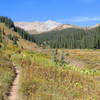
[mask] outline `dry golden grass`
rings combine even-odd
[[[18,60],[15,55],[14,59],[15,57],[15,62],[21,66],[21,70],[20,87],[20,93],[21,95],[20,100],[57,100],[99,100],[100,98],[100,85],[99,87],[100,82],[99,77],[95,75],[91,74],[87,74],[75,71],[70,69],[70,70],[65,67],[61,67],[51,66],[50,68],[50,65],[53,65],[49,63],[45,64],[45,62],[43,62],[45,59],[50,59],[50,57],[44,54],[44,55],[40,53],[38,54],[33,53],[29,54],[28,52],[22,52],[22,54],[18,56],[17,54]],[[37,57],[35,59],[31,58],[33,57]],[[41,60],[41,56],[43,58],[44,60]],[[22,55],[23,53],[23,57]]]
[[[61,68],[46,67],[42,66],[44,67],[35,64],[29,65],[27,61],[25,61],[25,65],[23,62],[22,68],[23,66],[21,80],[21,90],[19,90],[23,93],[21,94],[25,97],[22,99],[31,100],[79,100],[77,99],[85,100],[89,98],[96,100],[99,98],[99,85],[93,78],[93,77],[86,75],[82,75],[82,74],[71,71],[69,71],[65,69]]]
[[[88,49],[84,50],[76,49],[77,50],[72,49],[74,50],[67,50],[66,48],[65,53],[68,53],[70,55],[68,57],[72,59],[81,61],[85,63],[85,66],[84,67],[92,69],[99,69],[100,71],[100,50],[86,50]]]
[[[11,29],[10,29],[7,27],[6,27],[4,23],[0,23],[0,29],[3,30],[4,30],[5,35],[9,35],[10,34],[15,35],[19,37],[20,37],[17,32],[15,32]]]
[[[39,48],[35,43],[27,41],[28,40],[20,39],[18,42],[19,47],[22,47],[24,49],[31,50],[35,50],[35,51],[39,49]]]

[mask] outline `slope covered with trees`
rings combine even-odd
[[[52,31],[47,33],[35,35],[34,36],[36,43],[40,44],[38,45],[48,46],[52,48],[72,48],[70,49],[79,48],[92,48],[92,49],[94,48],[99,49],[100,47],[100,27],[96,27],[96,28],[90,30],[76,29],[67,29],[58,31],[56,30],[57,31]]]

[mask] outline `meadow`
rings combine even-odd
[[[78,49],[74,50],[75,49],[71,50],[67,50],[69,49],[65,50],[65,53],[68,53],[70,55],[68,57],[72,59],[79,60],[77,61],[81,61],[85,64],[84,65],[83,67],[96,70],[100,70],[100,50],[99,49],[97,50],[89,49],[91,50],[85,49],[81,49],[83,50]]]
[[[94,69],[87,67],[82,68],[69,64],[65,64],[65,66],[61,66],[57,65],[52,61],[52,57],[49,55],[45,53],[32,52],[24,50],[19,54],[16,54],[11,57],[12,61],[18,65],[16,66],[19,66],[21,70],[20,84],[19,95],[19,100],[99,100],[100,98],[100,76],[100,71],[97,69],[96,68],[94,72]],[[78,52],[71,50],[67,51],[67,53],[69,52],[70,57],[74,57],[76,56],[77,60],[79,56],[83,56],[80,54],[84,54],[84,50],[80,50],[78,51]],[[85,52],[90,52],[90,53],[94,52],[98,52],[99,54],[99,51],[94,51],[88,50]],[[78,54],[79,51],[82,52]],[[73,55],[75,56],[71,56],[71,54]],[[93,60],[94,62],[97,60]],[[90,59],[90,55],[89,58],[87,59]],[[88,56],[87,53],[86,56]],[[98,59],[98,54],[97,57]],[[80,57],[83,58],[85,57]]]
[[[19,94],[19,100],[99,100],[100,98],[100,74],[99,65],[100,51],[98,50],[81,50],[77,49],[72,50],[64,49],[58,50],[58,58],[59,56],[61,51],[64,51],[65,57],[66,62],[68,58],[69,59],[72,59],[84,62],[85,64],[83,67],[79,66],[74,66],[73,64],[69,63],[65,63],[62,67],[58,61],[57,65],[52,59],[51,50],[39,50],[37,53],[37,50],[32,51],[21,49],[16,46],[10,44],[8,45],[3,46],[0,50],[0,100],[6,100],[7,96],[10,92],[10,88],[13,81],[16,73],[14,68],[13,63],[20,69],[20,74],[19,91],[18,96]]]

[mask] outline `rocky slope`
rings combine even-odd
[[[90,29],[100,26],[100,24],[94,25],[96,26],[87,27],[83,27],[69,24],[61,24],[57,22],[49,20],[45,22],[17,22],[13,23],[16,24],[14,25],[21,28],[25,30],[26,31],[27,31],[32,34],[40,34],[41,33],[50,31],[55,30],[60,30],[72,28],[85,29]]]
[[[31,33],[40,33],[50,31],[56,28],[61,25],[61,24],[54,21],[49,20],[45,22],[15,22],[15,26],[22,28],[27,31]]]

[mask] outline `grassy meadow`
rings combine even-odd
[[[100,70],[100,50],[95,50],[89,49],[91,50],[85,49],[81,49],[83,50],[78,49],[74,50],[75,49],[71,50],[65,50],[65,53],[69,54],[68,58],[69,56],[69,58],[84,62],[85,67],[84,65],[85,69],[86,68]]]
[[[42,51],[43,49],[38,52],[37,51],[37,50],[32,51],[21,49],[20,49],[16,46],[10,44],[4,46],[2,43],[2,48],[0,48],[0,100],[6,100],[8,93],[9,93],[11,84],[15,76],[14,68],[12,63],[16,64],[18,68],[19,66],[20,71],[20,75],[19,92],[19,100],[99,100],[100,98],[100,74],[99,65],[100,51],[98,50],[64,50],[66,59],[65,60],[69,58],[75,60],[82,61],[85,63],[84,67],[78,67],[71,64],[67,64],[67,63],[63,66],[62,66],[58,63],[59,64],[55,64],[52,59],[51,52],[51,50],[47,50]],[[60,54],[60,51],[64,51],[62,50],[58,50]]]
[[[20,54],[16,54],[12,56],[12,61],[18,65],[19,66],[20,66],[21,71],[20,84],[19,95],[19,100],[99,100],[100,98],[100,76],[100,71],[97,69],[96,68],[94,73],[94,69],[86,67],[87,68],[82,68],[68,64],[67,64],[64,66],[60,66],[55,64],[52,60],[50,55],[42,53],[31,52],[23,50]],[[70,57],[75,57],[78,59],[79,55],[82,59],[85,55],[82,56],[82,54],[86,54],[83,52],[91,52],[89,53],[96,52],[97,54],[97,59],[99,51],[93,51],[89,50],[85,51],[83,50],[79,50],[76,52],[78,50],[73,51],[74,50],[66,50],[66,52],[68,52]],[[92,59],[90,57],[90,55],[88,59]],[[97,60],[93,60],[94,62]],[[88,56],[87,53],[86,56]],[[78,53],[79,51],[79,54]]]

